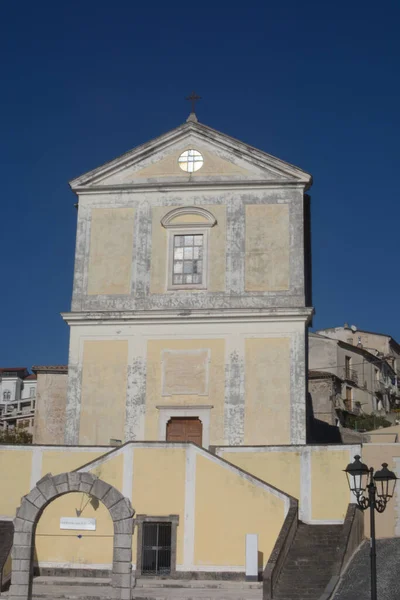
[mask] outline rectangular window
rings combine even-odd
[[[351,373],[351,357],[347,356],[345,358],[345,374],[346,378],[349,378]]]
[[[173,235],[173,266],[172,281],[173,285],[194,285],[203,283],[203,234],[194,234],[190,235]]]
[[[30,395],[31,399],[33,397],[35,397],[35,389],[36,388],[32,387],[30,389]]]
[[[171,572],[171,542],[172,524],[167,522],[146,522],[143,523],[142,546],[142,575],[159,576],[168,576]]]
[[[345,406],[347,410],[351,410],[352,408],[352,388],[348,386],[346,386],[346,398],[344,402]]]

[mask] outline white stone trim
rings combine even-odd
[[[306,378],[306,372],[307,358],[305,354],[306,348],[306,338],[307,332],[305,326],[303,332],[293,332],[290,336],[290,427],[290,444],[306,444],[306,397],[307,393]]]
[[[394,533],[396,537],[400,537],[400,490],[398,484],[395,488],[394,499],[393,497],[394,507],[395,520],[394,527]],[[400,457],[393,457],[393,460],[395,467],[394,471],[398,478],[400,478]]]
[[[245,341],[249,336],[231,334],[226,338],[225,345],[225,385],[224,408],[224,443],[228,445],[244,444],[245,399]]]
[[[36,483],[40,480],[42,476],[41,471],[42,473],[42,462],[43,452],[40,447],[33,447],[32,456],[31,470],[30,485],[30,489],[33,489],[36,485]]]
[[[184,228],[191,227],[196,228],[212,227],[217,224],[217,220],[211,212],[199,206],[180,206],[168,212],[161,220],[161,225],[165,228]],[[208,221],[205,223],[192,222],[184,223],[177,223],[173,224],[172,221],[176,218],[180,216],[193,215],[204,217]]]
[[[186,570],[192,570],[194,565],[195,524],[195,509],[196,487],[196,464],[197,452],[195,447],[189,446],[186,452],[185,492],[184,525],[184,559],[183,568]]]
[[[299,511],[299,519],[304,522],[309,523],[311,519],[311,496],[312,492],[311,485],[312,487],[311,476],[311,447],[303,447],[302,450],[300,460],[300,488]]]
[[[161,396],[166,397],[180,395],[185,395],[208,396],[209,382],[209,368],[211,357],[211,350],[208,348],[190,349],[181,349],[177,350],[171,349],[166,349],[162,350],[161,357],[162,355],[161,364]],[[184,390],[179,392],[174,392],[173,394],[169,394],[164,391],[165,375],[165,365],[164,356],[167,354],[185,355],[189,354],[196,355],[196,354],[200,355],[205,353],[207,354],[205,365],[206,374],[205,391],[201,393],[196,392],[195,394],[191,391]]]
[[[126,497],[132,502],[133,496],[133,489],[134,467],[134,446],[128,445],[125,450],[123,454],[123,473],[122,490],[122,494]]]
[[[139,322],[146,325],[174,324],[197,323],[208,323],[212,324],[219,323],[258,323],[273,322],[278,324],[299,322],[307,324],[310,320],[314,311],[310,308],[279,308],[261,309],[244,308],[240,309],[227,309],[223,311],[219,309],[194,309],[185,314],[180,310],[169,309],[132,311],[131,310],[121,311],[96,312],[96,311],[73,313],[61,313],[62,318],[70,325],[105,325],[129,324]]]
[[[164,406],[158,405],[155,407],[159,410],[158,433],[158,437],[160,441],[166,441],[166,429],[168,421],[173,417],[198,417],[202,423],[202,446],[207,450],[209,446],[210,432],[210,412],[213,407],[212,405],[196,405],[174,406]]]

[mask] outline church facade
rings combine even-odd
[[[78,198],[78,218],[72,310],[62,315],[70,327],[69,367],[38,366],[38,424],[34,446],[0,446],[0,481],[7,493],[0,496],[0,523],[13,521],[14,545],[0,571],[3,582],[11,577],[10,600],[29,600],[32,596],[32,573],[54,573],[81,576],[89,571],[111,574],[116,599],[131,600],[134,576],[241,579],[249,575],[264,581],[264,599],[270,600],[299,524],[343,526],[343,540],[352,533],[355,548],[363,536],[361,520],[348,519],[352,497],[342,470],[359,454],[374,468],[384,461],[400,476],[400,444],[390,443],[312,445],[306,444],[307,329],[313,314],[311,295],[309,189],[313,180],[308,173],[201,124],[192,113],[186,124],[70,182]],[[391,537],[400,535],[399,491],[377,523],[377,536]],[[149,541],[156,530],[166,533],[165,548]],[[246,551],[246,539],[257,536],[250,561]],[[67,376],[68,384],[66,408],[64,400]]]
[[[183,125],[70,182],[78,198],[78,218],[72,311],[62,315],[70,327],[69,380],[65,427],[65,443],[99,445],[139,440],[194,441],[207,449],[210,445],[301,444],[306,442],[305,400],[306,396],[306,332],[312,313],[310,297],[309,198],[306,192],[313,182],[310,174],[199,123],[193,112]]]

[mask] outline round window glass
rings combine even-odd
[[[202,167],[204,161],[202,155],[196,150],[191,149],[187,150],[180,155],[178,162],[181,169],[187,172],[191,173],[198,170]]]

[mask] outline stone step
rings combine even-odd
[[[134,588],[132,591],[132,599],[149,600],[262,600],[262,589],[257,589],[238,590],[232,589],[169,588]],[[43,587],[41,592],[33,591],[32,600],[113,600],[115,591],[107,586],[102,588],[87,586],[82,587],[78,586],[71,587],[65,586],[53,586],[49,585]]]
[[[33,579],[33,586],[52,585],[84,586],[96,586],[111,585],[111,578],[101,577],[79,577],[57,576],[38,576]]]

